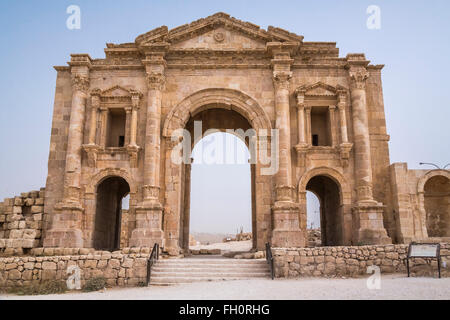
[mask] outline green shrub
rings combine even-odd
[[[94,278],[87,280],[83,288],[83,291],[86,292],[98,291],[104,289],[106,286],[106,279],[103,277],[97,277],[95,278]]]
[[[28,286],[19,287],[15,287],[8,290],[8,293],[12,294],[21,295],[40,295],[57,294],[61,294],[67,292],[67,287],[65,281],[48,280],[50,281],[44,281],[40,283],[36,283]]]

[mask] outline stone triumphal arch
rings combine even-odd
[[[259,154],[263,139],[272,163],[255,160],[251,165],[253,244],[255,249],[263,249],[266,242],[278,247],[300,247],[306,245],[306,191],[315,192],[321,203],[322,238],[323,245],[348,245],[398,243],[425,238],[449,236],[448,171],[429,177],[427,171],[409,170],[404,163],[390,164],[381,81],[382,65],[372,65],[362,53],[339,57],[339,51],[334,42],[307,42],[300,35],[275,27],[264,30],[254,24],[237,20],[222,12],[170,30],[163,26],[139,36],[132,43],[107,44],[104,59],[93,59],[87,54],[72,54],[68,66],[55,67],[57,75],[41,246],[50,247],[91,247],[113,250],[125,243],[132,247],[149,247],[158,242],[168,253],[176,255],[189,247],[189,220],[190,163],[173,161],[173,154],[182,153],[178,146],[186,141],[177,134],[184,129],[192,137],[186,143],[192,148],[195,142],[194,122],[202,122],[202,134],[211,129],[253,129],[257,135],[243,138],[248,147],[255,145]],[[120,203],[128,194],[129,206],[124,224]],[[269,174],[265,170],[274,164],[277,169]]]

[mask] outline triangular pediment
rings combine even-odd
[[[225,26],[219,26],[214,29],[185,40],[172,44],[171,49],[209,49],[213,50],[222,49],[265,49],[265,42],[260,39],[256,39],[243,34],[238,31],[231,30]]]
[[[169,44],[173,48],[207,48],[211,49],[228,47],[233,48],[237,46],[252,48],[261,48],[268,42],[276,41],[277,42],[302,42],[303,37],[279,28],[271,27],[266,30],[262,29],[258,26],[249,22],[245,22],[232,17],[224,13],[216,13],[216,14],[170,30],[164,26],[153,30],[136,38],[136,44],[139,46],[148,46],[163,42]]]
[[[307,85],[299,87],[296,91],[297,93],[301,93],[305,96],[336,96],[338,91],[341,90],[341,86],[335,87],[321,82],[317,82],[317,83],[311,85]]]
[[[102,92],[101,96],[116,97],[131,96],[130,90],[127,89],[117,85],[113,87],[103,91]]]

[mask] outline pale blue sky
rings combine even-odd
[[[2,97],[0,107],[0,138],[2,154],[0,158],[0,198],[9,197],[21,192],[39,188],[45,184],[56,73],[52,65],[65,65],[71,53],[88,53],[94,58],[104,57],[105,42],[121,43],[134,41],[135,37],[161,25],[172,28],[221,11],[226,12],[239,19],[249,21],[265,28],[271,24],[305,36],[305,41],[336,41],[342,57],[351,52],[362,52],[375,64],[387,64],[382,74],[388,132],[391,136],[390,146],[391,162],[406,161],[411,168],[418,168],[419,161],[434,162],[442,166],[450,162],[450,132],[448,125],[450,114],[450,91],[448,87],[448,76],[450,72],[450,2],[444,0],[424,1],[366,0],[328,1],[292,1],[277,0],[238,1],[188,0],[179,1],[161,0],[106,1],[94,0],[22,1],[4,0],[0,2],[0,39],[2,46],[0,53],[0,85]],[[66,25],[66,8],[71,4],[79,5],[82,13],[81,30],[67,30]],[[381,9],[381,30],[369,30],[366,26],[368,5],[378,5]],[[234,182],[231,178],[222,181],[224,187],[232,187]]]

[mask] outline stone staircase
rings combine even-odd
[[[160,259],[152,268],[150,281],[150,285],[170,285],[196,282],[209,281],[242,280],[259,278],[266,279],[270,279],[270,274],[269,267],[265,259],[234,259],[219,257],[197,258],[169,259]]]

